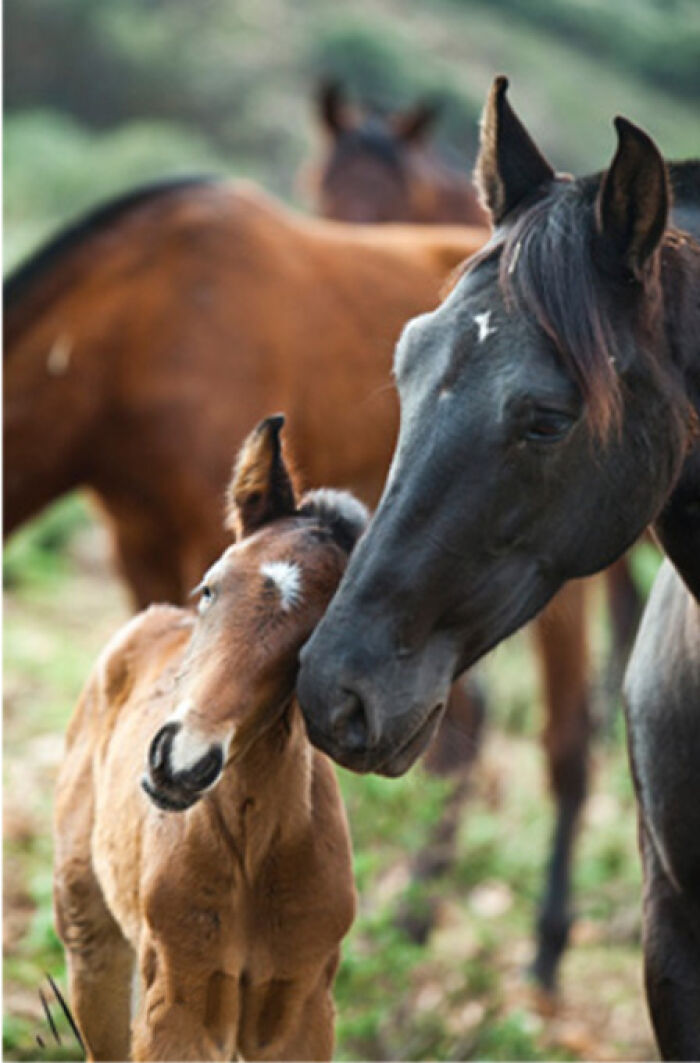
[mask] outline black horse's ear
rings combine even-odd
[[[341,85],[338,81],[326,80],[319,85],[317,93],[317,102],[318,112],[322,123],[328,132],[335,136],[340,135],[347,127],[349,123],[349,110],[345,100]]]
[[[282,451],[280,432],[284,422],[284,415],[278,414],[265,419],[248,435],[239,452],[227,493],[226,508],[226,527],[234,532],[238,540],[248,536],[265,524],[277,519],[294,514],[296,510],[295,492],[291,474]]]
[[[481,194],[482,201],[490,213],[494,225],[498,225],[526,196],[554,178],[554,171],[539,151],[508,102],[506,95],[508,79],[500,75],[493,83],[482,115],[480,150],[475,169],[475,179]]]
[[[406,111],[392,115],[390,119],[390,125],[397,138],[407,143],[421,141],[434,124],[438,117],[441,109],[440,103],[436,101],[425,100]]]
[[[613,251],[621,265],[638,279],[642,277],[645,265],[661,241],[667,223],[670,199],[668,173],[665,163],[654,141],[643,131],[623,117],[617,117],[614,122],[618,137],[618,146],[612,162],[602,179],[596,202],[596,222],[599,233]]]

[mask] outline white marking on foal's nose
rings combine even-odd
[[[474,315],[474,320],[478,328],[478,342],[480,343],[484,341],[489,335],[493,334],[497,331],[495,327],[490,327],[491,310]]]
[[[171,744],[169,758],[171,771],[175,774],[193,769],[210,751],[215,746],[221,746],[225,763],[231,743],[235,734],[235,727],[232,726],[228,735],[222,740],[199,734],[184,727],[180,728],[174,736]],[[170,723],[176,719],[177,713],[170,718]],[[177,709],[182,709],[183,702]]]
[[[176,733],[171,744],[169,761],[171,769],[174,774],[192,769],[202,758],[208,754],[213,743],[209,740],[183,728]]]
[[[282,609],[286,611],[298,605],[302,599],[301,586],[301,572],[299,567],[296,563],[282,561],[266,562],[261,565],[260,571],[263,576],[273,581],[280,594]]]

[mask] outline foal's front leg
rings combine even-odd
[[[177,940],[167,944],[148,934],[142,946],[140,960],[141,1004],[132,1029],[132,1059],[137,1060],[231,1060],[237,1053],[239,994],[238,979],[220,969],[215,954],[209,959],[180,950]]]

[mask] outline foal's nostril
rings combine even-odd
[[[177,723],[170,723],[165,725],[156,733],[149,748],[148,761],[151,772],[156,776],[163,773],[166,769],[174,737],[181,725]]]
[[[199,790],[205,789],[213,783],[221,772],[223,765],[223,752],[220,746],[213,746],[205,756],[183,774],[186,779],[187,787]]]

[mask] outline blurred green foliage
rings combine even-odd
[[[66,574],[69,566],[66,549],[73,535],[90,524],[89,512],[83,499],[78,493],[72,493],[48,508],[41,517],[22,528],[12,537],[3,552],[3,584],[6,589],[28,582],[41,586],[46,580]]]
[[[468,171],[477,143],[477,118],[493,73],[505,71],[511,76],[514,101],[556,166],[582,172],[602,166],[612,150],[611,116],[622,111],[646,126],[670,157],[698,152],[697,112],[700,99],[700,5],[691,0],[481,0],[404,0],[399,18],[393,0],[359,0],[350,7],[321,0],[132,0],[5,0],[5,220],[7,269],[64,220],[90,204],[152,178],[199,169],[254,177],[283,198],[301,201],[297,172],[319,142],[312,96],[321,77],[338,78],[355,97],[387,107],[406,107],[422,96],[443,104],[436,138],[442,152]]]
[[[612,63],[673,93],[682,99],[696,99],[698,94],[698,71],[700,67],[700,5],[694,0],[610,0],[488,0],[489,9],[539,28],[581,48],[600,60]],[[474,4],[474,0],[452,0],[468,8]],[[517,34],[518,24],[510,22],[510,29]]]

